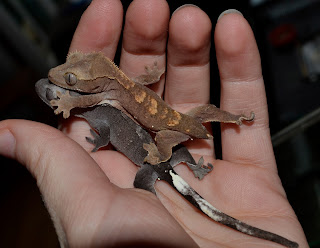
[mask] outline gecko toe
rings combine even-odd
[[[91,144],[95,145],[94,139],[93,139],[89,137],[85,137],[87,142]]]
[[[209,172],[213,170],[214,166],[210,163],[207,163],[206,167],[204,164],[204,166],[208,171],[209,169]]]
[[[51,100],[50,102],[51,106],[57,106],[57,101],[55,100]]]
[[[197,164],[199,167],[202,167],[204,163],[204,158],[201,156]]]
[[[253,121],[255,117],[255,113],[253,112],[251,112],[250,117],[247,121]]]
[[[87,142],[95,146],[91,151],[91,152],[95,152],[99,149],[99,145],[98,147],[96,140],[89,137],[85,137]]]
[[[66,119],[70,116],[70,112],[68,111],[63,111],[63,118]]]
[[[61,97],[63,93],[59,91],[58,92],[57,90],[56,95],[59,99]]]
[[[56,109],[55,111],[54,109],[54,114],[58,115],[59,114],[62,112],[58,109]]]

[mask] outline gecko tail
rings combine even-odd
[[[192,188],[172,169],[169,172],[172,180],[165,179],[168,183],[178,191],[181,195],[198,209],[212,219],[217,222],[227,226],[240,232],[251,236],[270,241],[277,243],[289,248],[297,248],[299,247],[298,243],[289,240],[281,236],[274,233],[270,232],[254,227],[232,217],[222,212],[214,207],[208,202],[204,199]]]

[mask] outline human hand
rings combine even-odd
[[[219,247],[281,247],[270,242],[250,237],[218,224],[197,211],[165,183],[157,182],[156,186],[159,199],[147,192],[131,188],[137,167],[121,154],[109,149],[87,154],[93,147],[85,141],[89,128],[88,123],[76,118],[70,118],[61,125],[61,129],[66,135],[50,127],[37,123],[18,120],[9,120],[0,123],[0,150],[2,154],[18,160],[34,175],[55,225],[61,243],[73,246],[123,246],[194,247],[198,246]],[[257,227],[274,232],[299,243],[301,247],[307,247],[305,237],[298,221],[286,198],[278,176],[269,133],[267,107],[258,50],[251,29],[243,17],[237,14],[227,14],[218,21],[215,32],[215,44],[221,80],[221,108],[234,113],[255,111],[256,117],[255,122],[239,127],[222,123],[222,144],[223,160],[215,160],[212,141],[200,140],[189,142],[188,147],[195,157],[204,156],[206,162],[214,163],[214,170],[200,182],[182,165],[175,169],[198,192],[215,207],[232,216]],[[166,66],[167,70],[166,78],[153,88],[176,110],[185,112],[195,106],[209,102],[210,70],[209,61],[211,22],[204,12],[194,6],[186,6],[176,11],[170,19],[167,3],[162,0],[135,0],[127,10],[123,39],[120,67],[130,78],[142,74],[145,65],[151,65],[157,57],[159,67]],[[113,59],[122,28],[122,11],[121,2],[117,0],[94,0],[84,14],[74,36],[70,49],[86,52],[101,51],[108,57]]]

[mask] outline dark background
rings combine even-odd
[[[222,11],[231,8],[235,8],[242,12],[253,28],[261,55],[270,115],[270,125],[279,172],[281,178],[289,199],[304,229],[311,247],[320,247],[320,176],[319,172],[320,151],[320,123],[320,14],[320,1],[312,0],[262,0],[214,1],[177,1],[168,1],[172,12],[178,7],[187,3],[196,4],[206,12],[214,23]],[[48,69],[60,63],[64,62],[73,33],[80,18],[90,1],[34,0],[1,0],[0,5],[0,70],[1,74],[0,87],[0,120],[12,118],[27,119],[46,123],[55,126],[57,122],[52,110],[40,102],[34,91],[34,85],[37,80],[47,75]],[[0,217],[2,221],[0,247],[55,247],[59,246],[50,218],[44,206],[35,181],[25,168],[14,161],[0,157],[1,170],[0,179]],[[219,81],[214,48],[212,47],[211,75],[214,82]],[[212,103],[219,105],[219,86],[214,84],[212,90]],[[215,143],[219,147],[219,125],[215,124]],[[131,1],[122,1],[125,9]],[[217,157],[221,156],[221,150],[217,149]]]

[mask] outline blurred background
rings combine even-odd
[[[214,23],[222,11],[231,8],[236,8],[242,12],[253,28],[261,55],[269,107],[271,132],[280,176],[290,201],[303,227],[311,247],[320,247],[320,99],[320,0],[243,0],[233,1],[225,0],[220,3],[209,1],[168,0],[172,12],[181,5],[188,3],[196,4],[206,12]],[[64,62],[72,36],[83,11],[88,7],[90,0],[0,0],[0,70],[1,74],[0,87],[0,120],[12,118],[33,120],[56,126],[57,120],[52,111],[39,100],[34,91],[34,85],[37,80],[45,76],[51,67]],[[60,247],[51,221],[43,203],[35,181],[25,168],[14,161],[0,157],[0,162],[2,171],[0,175],[0,217],[2,221],[0,247]],[[216,63],[214,47],[212,47],[212,81],[218,82],[218,71]],[[212,103],[219,105],[219,86],[215,83],[212,88]],[[215,124],[215,145],[219,148],[219,124]],[[123,0],[125,10],[131,2]],[[221,150],[217,148],[217,157],[221,157]],[[119,52],[115,61],[119,60]]]

